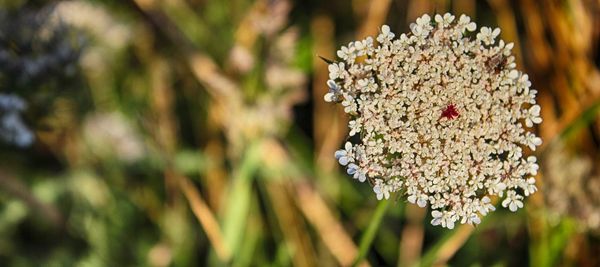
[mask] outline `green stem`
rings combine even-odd
[[[371,246],[377,232],[381,224],[383,218],[389,205],[390,201],[384,200],[379,202],[374,213],[370,222],[365,232],[360,241],[359,248],[359,253],[353,264],[355,266],[362,262],[366,256]]]

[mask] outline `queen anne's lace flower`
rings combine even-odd
[[[397,36],[384,24],[375,44],[372,38],[350,43],[337,52],[342,61],[329,64],[330,78],[328,85],[330,90],[325,96],[325,101],[341,103],[351,118],[349,123],[350,135],[360,135],[359,142],[347,142],[344,150],[339,150],[335,155],[341,165],[347,166],[347,173],[360,181],[369,180],[378,199],[388,199],[393,192],[401,191],[406,193],[408,201],[422,207],[432,205],[432,224],[453,229],[455,222],[478,224],[483,216],[494,209],[489,196],[506,196],[501,205],[514,211],[522,207],[524,197],[536,191],[534,178],[539,168],[536,157],[523,158],[523,149],[535,150],[542,140],[529,130],[541,122],[540,107],[535,100],[536,90],[531,89],[527,75],[517,70],[511,51],[513,44],[496,39],[501,30],[483,27],[475,34],[476,24],[463,14],[458,20],[451,14],[433,16],[424,15],[411,25],[411,33]]]

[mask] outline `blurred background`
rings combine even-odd
[[[310,1],[272,0],[95,0],[84,1],[0,0],[0,266],[483,266],[600,266],[600,1],[469,0],[409,1],[394,0]],[[431,226],[429,212],[406,202],[402,195],[379,203],[369,185],[356,182],[338,166],[332,153],[341,147],[347,135],[346,117],[340,108],[322,100],[327,90],[328,65],[317,56],[334,59],[337,47],[376,33],[385,22],[397,33],[408,32],[408,25],[424,13],[468,14],[481,26],[501,26],[501,38],[514,44],[518,68],[529,74],[538,95],[544,121],[536,130],[545,142],[535,155],[540,159],[541,172],[536,178],[539,192],[528,198],[525,208],[513,213],[501,208],[486,217],[478,227],[464,226],[451,230]]]

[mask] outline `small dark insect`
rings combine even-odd
[[[336,63],[335,62],[335,61],[328,59],[319,55],[317,55],[319,58],[328,64]]]
[[[486,62],[486,66],[489,72],[493,71],[497,74],[501,72],[505,67],[508,59],[504,54],[500,53],[497,54],[489,58]]]

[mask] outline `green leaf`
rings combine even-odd
[[[243,239],[243,234],[246,227],[252,196],[252,179],[259,168],[260,164],[260,143],[258,142],[251,145],[246,151],[243,157],[240,165],[232,182],[232,189],[228,196],[226,211],[223,221],[224,225],[223,227],[225,243],[235,257],[239,254],[240,245]]]

